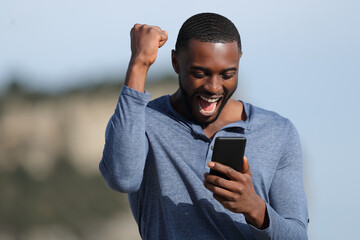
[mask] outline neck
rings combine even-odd
[[[204,132],[206,136],[212,139],[214,136],[219,130],[225,126],[238,121],[245,121],[246,119],[246,114],[244,110],[242,102],[234,100],[235,99],[229,99],[229,100],[224,107],[217,120],[214,122],[205,126],[202,126]]]

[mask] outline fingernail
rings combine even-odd
[[[215,163],[213,162],[209,162],[208,165],[210,167],[214,167]]]

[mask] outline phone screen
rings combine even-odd
[[[230,167],[237,171],[242,171],[244,153],[246,144],[246,137],[217,137],[215,141],[213,152],[212,159],[211,161],[218,162],[222,164]],[[216,175],[226,179],[230,179],[226,175],[210,169],[210,174]]]

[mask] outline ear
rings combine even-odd
[[[239,60],[240,60],[243,54],[243,52],[241,50],[240,52],[239,55],[240,53]]]
[[[179,65],[177,53],[176,54],[175,50],[172,50],[171,55],[172,61],[172,65],[174,70],[178,75],[179,73]]]

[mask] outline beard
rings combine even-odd
[[[196,123],[202,126],[206,126],[216,121],[218,118],[224,107],[233,94],[235,92],[236,88],[230,93],[224,90],[223,96],[223,100],[221,104],[218,108],[217,112],[214,118],[206,121],[203,121],[199,119],[195,116],[194,111],[195,106],[193,106],[192,101],[193,103],[194,95],[199,92],[194,92],[190,97],[190,95],[185,89],[182,85],[182,78],[179,73],[178,79],[179,81],[179,86],[185,105],[191,119],[192,120]],[[208,93],[208,95],[212,95],[214,94]]]

